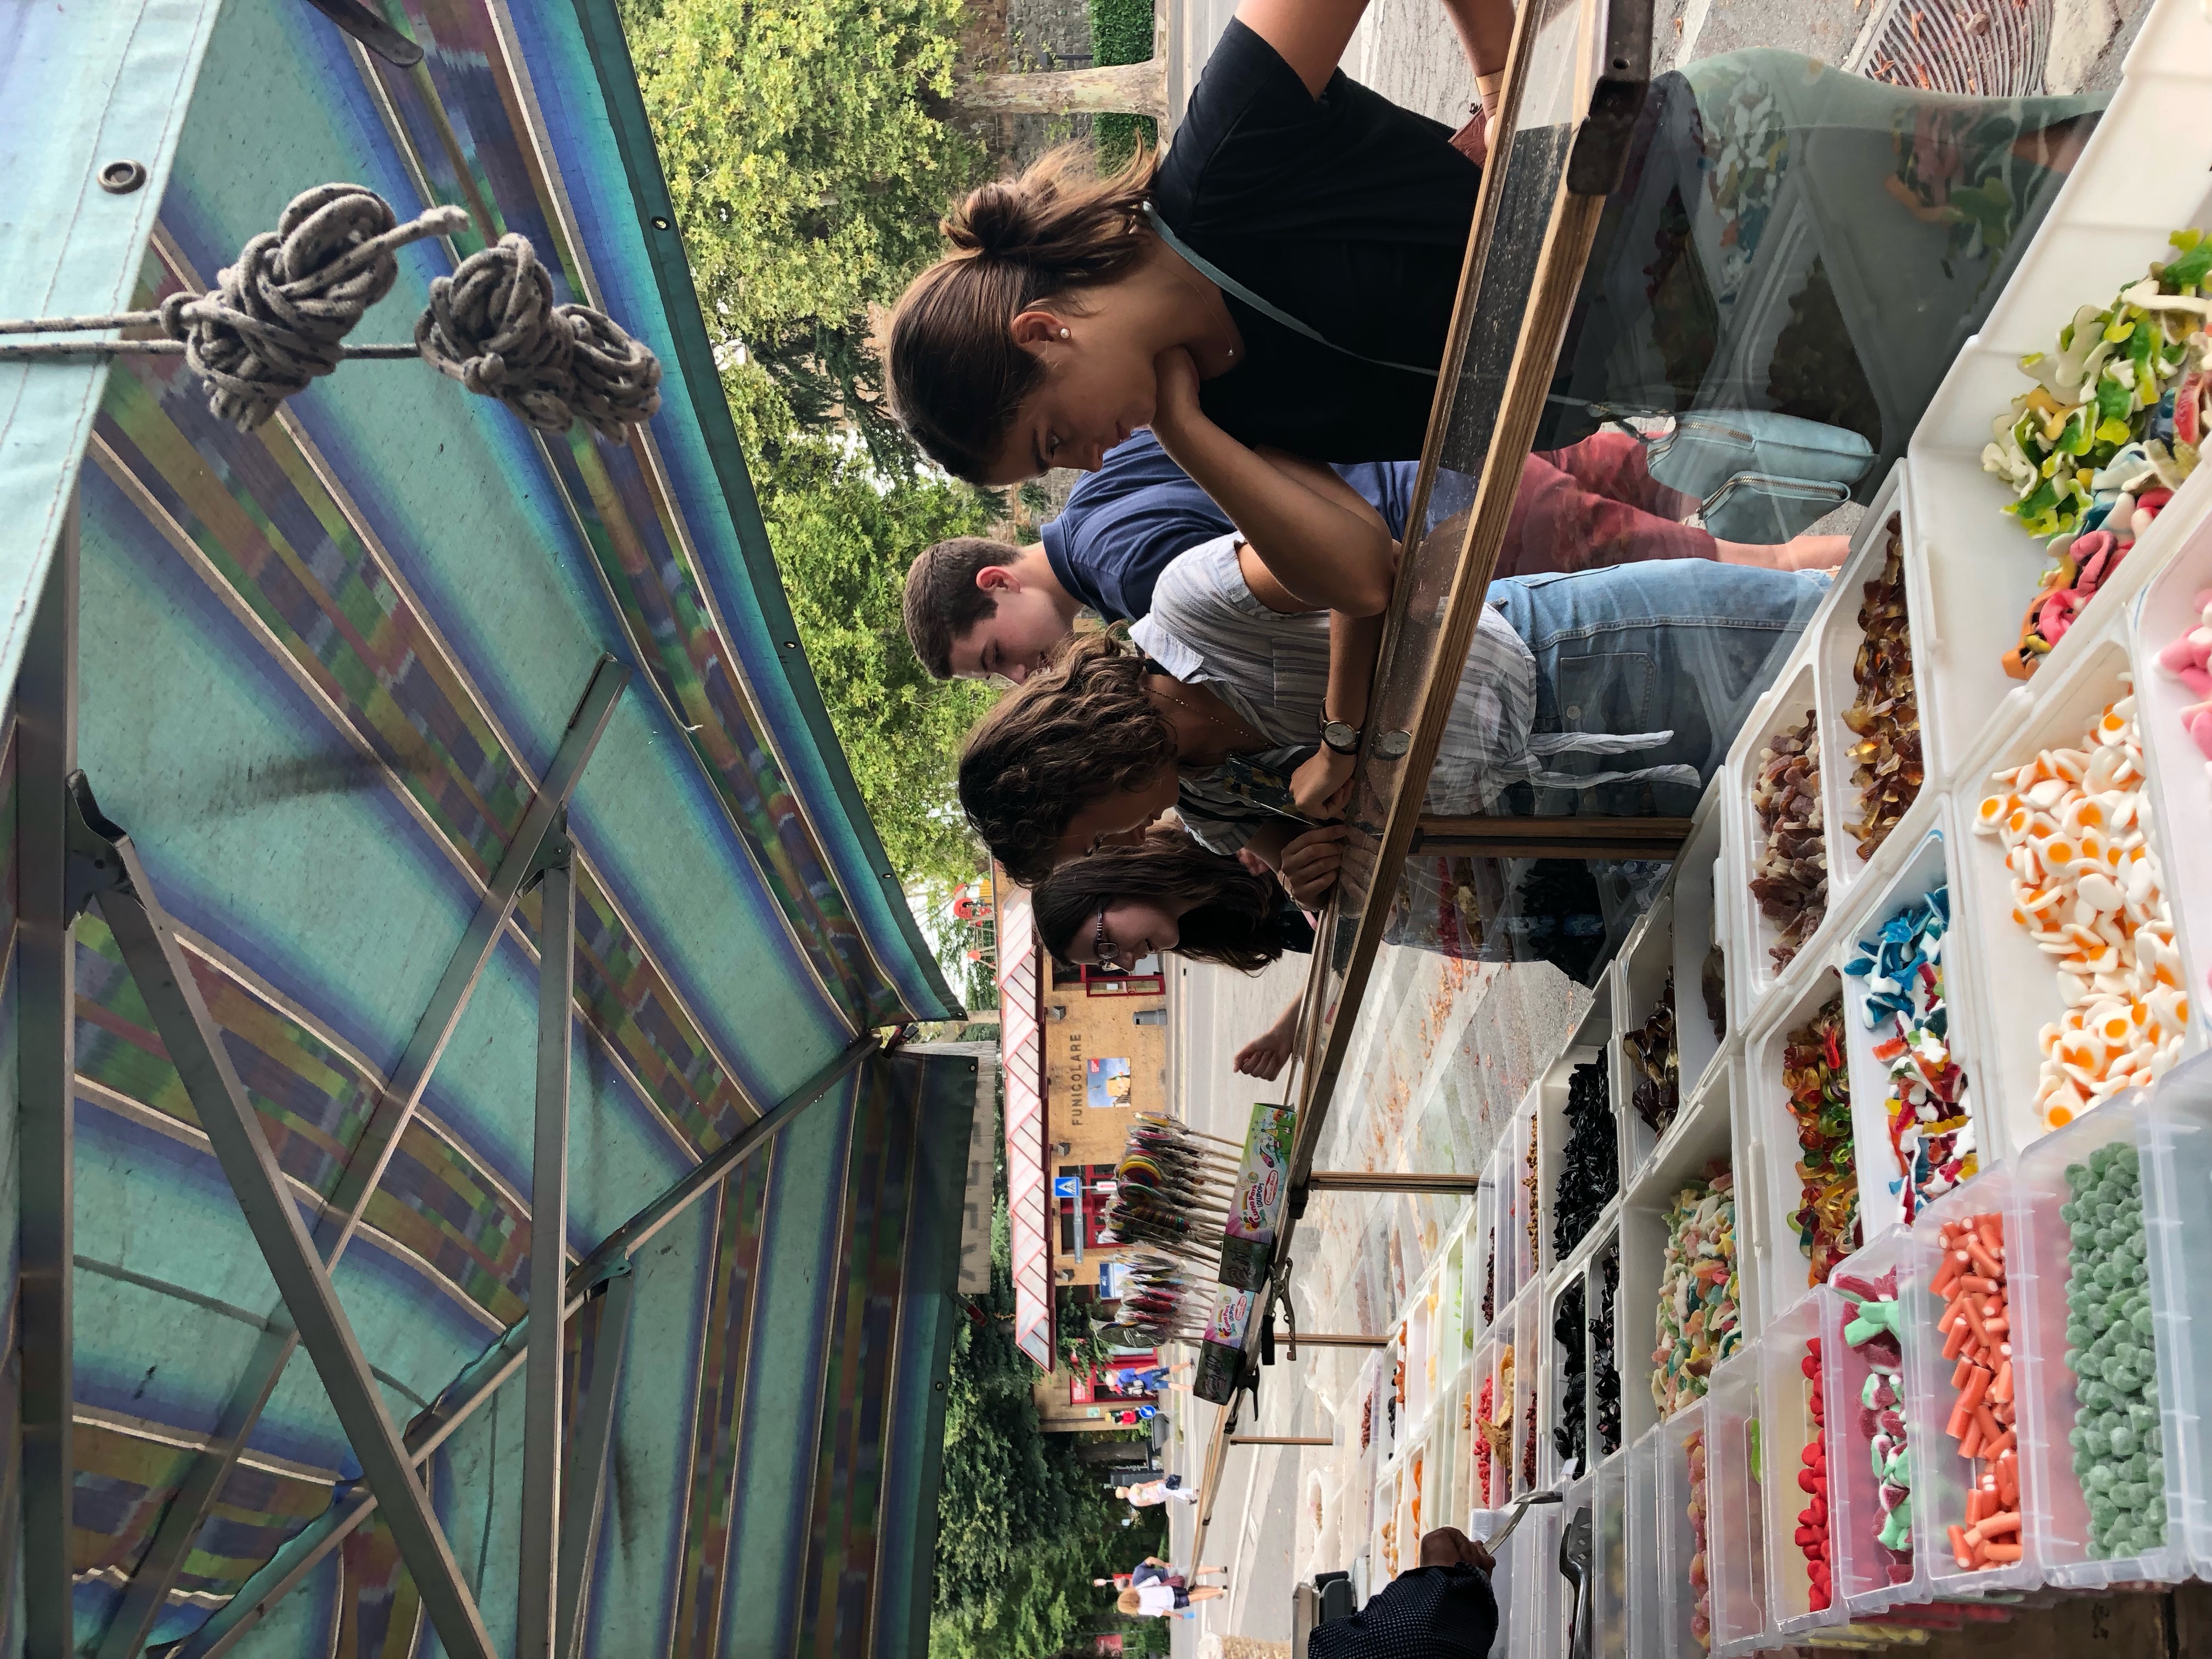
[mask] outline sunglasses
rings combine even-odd
[[[1120,968],[1120,946],[1107,937],[1106,909],[1102,908],[1094,941],[1094,956],[1099,966],[1110,969]]]

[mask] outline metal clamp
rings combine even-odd
[[[86,914],[95,899],[107,893],[131,890],[127,866],[118,844],[125,839],[125,832],[100,812],[86,774],[82,769],[70,772],[66,781],[64,892],[65,923],[71,923]]]

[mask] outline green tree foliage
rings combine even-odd
[[[786,445],[776,465],[759,469],[757,484],[779,567],[813,671],[856,779],[894,864],[910,883],[950,885],[975,875],[980,861],[952,797],[951,770],[958,738],[991,702],[992,693],[976,683],[931,681],[905,641],[899,617],[902,585],[909,562],[933,541],[981,530],[987,510],[974,491],[913,472],[888,482],[856,449],[810,435]]]
[[[897,447],[866,349],[867,306],[888,301],[937,249],[937,222],[948,202],[974,178],[981,150],[941,118],[953,88],[961,0],[623,0],[623,21],[708,327],[730,345],[728,381],[748,445],[780,442],[793,428],[816,425],[827,398],[876,446]]]
[[[1127,1512],[1105,1487],[1102,1468],[1077,1460],[1074,1437],[1043,1434],[1030,1391],[1040,1373],[1013,1344],[1010,1328],[1013,1305],[1004,1197],[994,1218],[993,1290],[970,1304],[974,1314],[955,1338],[947,1398],[930,1659],[1051,1659],[1080,1632],[1119,1627],[1123,1622],[1090,1579],[1126,1569],[1162,1544],[1157,1514],[1126,1529],[1118,1523]]]
[[[957,738],[988,702],[978,688],[929,682],[902,640],[898,598],[906,566],[931,540],[978,531],[1004,509],[995,499],[918,470],[915,453],[884,410],[880,366],[869,343],[868,307],[889,301],[938,247],[937,221],[981,165],[979,149],[942,118],[951,89],[961,0],[622,0],[623,19],[731,410],[749,457],[785,585],[817,682],[866,804],[905,885],[937,896],[982,866],[960,821],[951,782]],[[979,978],[953,945],[945,965],[973,1007],[994,1001],[987,972]]]
[[[1154,55],[1154,17],[1151,0],[1088,0],[1094,63],[1109,65],[1147,63]],[[1151,117],[1113,112],[1095,117],[1091,132],[1101,169],[1115,167],[1128,159],[1140,142],[1149,146],[1157,143],[1157,124]]]

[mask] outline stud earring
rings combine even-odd
[[[1070,337],[1070,331],[1064,327],[1060,330],[1060,337],[1063,339],[1066,339]]]

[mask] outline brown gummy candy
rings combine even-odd
[[[1889,520],[1887,553],[1880,575],[1864,585],[1858,620],[1865,634],[1853,665],[1858,696],[1842,717],[1856,739],[1846,750],[1852,761],[1858,815],[1844,827],[1857,843],[1861,859],[1871,858],[1914,803],[1923,782],[1921,730],[1907,623],[1900,518],[1893,514]]]
[[[1808,710],[1801,726],[1773,736],[1761,752],[1751,798],[1764,837],[1749,887],[1763,914],[1779,935],[1769,952],[1778,973],[1789,963],[1824,919],[1827,893],[1827,869],[1820,805],[1817,726],[1814,714]]]

